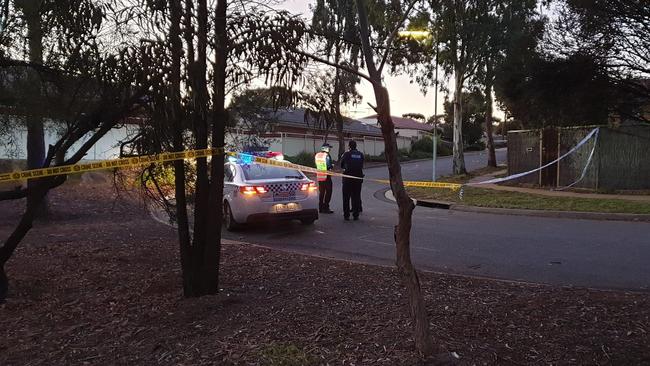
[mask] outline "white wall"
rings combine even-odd
[[[396,133],[399,133],[399,136],[404,137],[416,139],[420,138],[420,132],[419,130],[407,129],[395,129]]]
[[[282,133],[277,137],[266,139],[270,146],[270,150],[275,151],[281,151],[285,155],[294,156],[304,152],[315,154],[320,148],[325,141],[321,136],[317,136],[289,133]],[[382,138],[376,137],[366,137],[362,139],[354,139],[357,143],[357,149],[367,155],[378,156],[384,151],[384,142]],[[400,136],[397,137],[398,148],[405,148],[410,150],[411,144],[411,139]],[[338,140],[335,134],[328,137],[327,142],[334,147],[331,150],[334,155],[338,154]],[[230,135],[227,139],[227,143],[232,144],[238,137]],[[346,149],[350,139],[346,139],[345,144]]]
[[[137,126],[127,126],[118,129],[114,129],[110,131],[96,143],[94,147],[90,149],[86,155],[82,160],[104,160],[117,158],[119,155],[119,143],[135,133]],[[27,134],[26,128],[21,126],[13,131],[9,136],[0,136],[0,159],[27,159],[27,154],[26,146]],[[57,129],[56,125],[52,123],[46,123],[45,136],[45,144],[46,152],[50,144],[55,144],[60,137],[60,133]],[[90,138],[92,134],[88,134],[69,149],[68,157],[76,152],[78,148]]]

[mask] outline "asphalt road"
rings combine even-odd
[[[562,219],[463,212],[417,207],[414,212],[412,234],[412,255],[414,262],[419,269],[476,276],[560,285],[639,290],[650,290],[650,223]],[[394,261],[393,227],[396,223],[396,205],[381,198],[386,186],[369,182],[363,184],[363,213],[359,221],[344,221],[342,217],[341,182],[335,178],[332,207],[336,214],[324,215],[312,226],[303,226],[299,223],[273,224],[251,227],[239,232],[225,234],[225,238],[308,254],[380,264],[392,265]],[[430,180],[432,168],[430,162],[416,162],[402,164],[403,176],[409,180]],[[467,153],[466,163],[469,170],[484,166],[486,161],[485,153]],[[366,177],[384,178],[388,176],[387,167],[366,168]],[[451,158],[438,158],[438,172],[443,175],[451,173]],[[506,152],[502,149],[498,154],[498,161],[504,161]]]

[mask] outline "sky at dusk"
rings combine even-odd
[[[434,93],[432,87],[424,96],[417,84],[411,84],[408,76],[395,76],[385,75],[385,81],[391,97],[391,106],[392,114],[396,116],[400,116],[405,113],[419,113],[429,116],[434,114]],[[358,89],[363,98],[362,102],[355,106],[349,106],[347,109],[347,115],[354,118],[359,118],[375,113],[368,105],[368,103],[375,105],[374,95],[371,85],[363,80]],[[308,0],[287,0],[283,3],[275,7],[279,9],[284,9],[295,14],[302,14],[309,18],[310,12],[309,5],[314,1]],[[439,91],[438,96],[438,113],[442,114],[442,106],[445,94]]]

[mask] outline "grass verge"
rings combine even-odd
[[[442,201],[470,206],[517,209],[568,211],[614,213],[650,214],[650,205],[644,202],[631,201],[620,199],[605,199],[570,197],[558,197],[536,194],[495,190],[486,188],[468,187],[464,188],[462,201],[458,191],[453,191],[446,189],[440,189],[409,187],[408,191],[411,197],[418,199]],[[487,174],[496,170],[493,168],[484,168],[465,175],[444,177],[439,181],[458,183],[465,183],[474,177]]]

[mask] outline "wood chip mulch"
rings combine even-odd
[[[182,299],[177,243],[174,230],[152,220],[142,204],[132,196],[116,196],[109,186],[83,182],[65,186],[51,194],[52,219],[46,223],[37,223],[6,267],[11,282],[10,297],[0,308],[0,365],[317,365],[427,365],[435,362],[421,359],[414,353],[404,291],[395,269],[295,255],[243,244],[227,244],[223,249],[220,295],[194,299]],[[599,291],[518,284],[426,273],[420,275],[426,297],[434,340],[439,348],[453,353],[459,365],[650,365],[650,294]],[[3,241],[13,228],[22,209],[23,202],[1,202],[0,207],[0,237]]]

